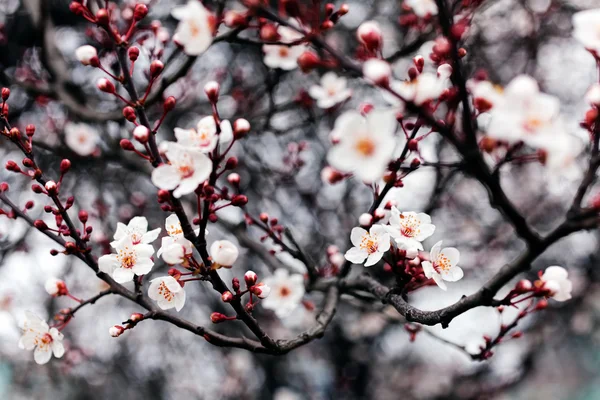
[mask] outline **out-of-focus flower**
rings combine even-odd
[[[362,71],[365,78],[372,83],[376,85],[386,86],[389,82],[392,74],[392,70],[390,64],[386,61],[374,58],[371,58],[364,63]]]
[[[218,264],[225,267],[230,267],[234,264],[238,257],[239,253],[238,247],[230,241],[226,240],[220,240],[213,243],[210,248],[210,255],[213,261]]]
[[[185,147],[197,148],[204,153],[208,153],[215,149],[218,141],[222,145],[229,144],[233,139],[233,132],[231,124],[228,120],[223,120],[220,124],[220,134],[217,134],[217,127],[213,116],[208,116],[201,119],[198,123],[196,129],[188,129],[174,128],[175,134],[177,139],[177,143]]]
[[[550,291],[550,297],[560,302],[571,299],[572,284],[568,277],[568,273],[565,268],[558,266],[551,266],[546,269],[541,277],[544,287]]]
[[[64,281],[56,278],[49,278],[45,283],[44,287],[47,293],[52,296],[62,296],[68,293],[67,287]]]
[[[444,290],[448,290],[444,281],[454,282],[460,280],[464,274],[463,270],[457,265],[459,261],[459,252],[456,248],[450,247],[441,249],[442,241],[438,241],[432,248],[430,252],[430,261],[422,261],[422,265],[424,273],[427,278],[432,278],[439,287]]]
[[[349,111],[338,117],[331,135],[339,139],[339,143],[330,148],[327,159],[331,166],[342,172],[354,173],[356,177],[368,183],[373,182],[382,177],[393,154],[396,145],[395,132],[397,123],[394,112],[373,110],[365,117],[355,111]]]
[[[339,77],[333,72],[326,72],[321,78],[320,85],[314,85],[310,87],[309,92],[310,96],[317,101],[317,106],[324,109],[330,108],[346,100],[351,96],[352,92],[351,90],[347,88],[347,80],[343,77]]]
[[[206,9],[200,1],[193,0],[189,0],[187,4],[183,6],[176,7],[171,11],[172,16],[180,21],[178,25],[173,39],[184,48],[184,52],[189,55],[196,56],[204,52],[212,43],[216,19],[214,15]]]
[[[585,98],[588,103],[597,107],[600,107],[600,85],[599,83],[595,83],[590,87],[586,93]]]
[[[424,213],[406,212],[401,212],[394,206],[392,206],[389,225],[384,226],[392,238],[405,250],[409,250],[414,249],[419,250],[423,250],[423,246],[421,242],[432,235],[435,230],[435,225],[431,224],[431,220],[430,216]]]
[[[164,164],[156,168],[152,173],[152,181],[154,185],[161,189],[170,190],[174,190],[173,194],[177,199],[183,195],[191,193],[203,182],[208,178],[212,170],[212,162],[206,155],[195,149],[187,148],[175,142],[168,142],[166,154],[169,160],[170,164]]]
[[[170,276],[164,276],[152,279],[148,291],[149,297],[156,302],[161,309],[166,310],[173,308],[177,311],[181,310],[185,303],[186,298],[186,294],[184,289],[174,277]]]
[[[357,30],[357,38],[368,50],[372,51],[376,51],[382,48],[383,42],[383,34],[381,29],[379,25],[376,21],[366,21],[359,26]]]
[[[483,81],[469,80],[467,83],[467,89],[471,92],[473,99],[473,103],[476,109],[481,112],[487,112],[502,101],[503,97],[503,90],[497,86],[488,81]]]
[[[532,78],[524,74],[513,79],[507,86],[504,92],[503,99],[491,110],[491,120],[487,130],[487,135],[492,138],[512,143],[522,141],[533,147],[543,147],[551,136],[558,134],[556,124],[558,118],[560,104],[558,98],[539,92],[538,83]]]
[[[401,96],[405,100],[414,102],[417,106],[439,98],[448,86],[448,81],[449,77],[447,63],[438,68],[438,75],[428,72],[418,75],[414,80],[408,81],[393,81],[390,85],[391,89]],[[389,93],[384,92],[383,96],[391,105],[398,105],[401,100]]]
[[[353,228],[351,232],[351,242],[354,247],[350,248],[345,254],[345,258],[349,261],[356,264],[362,264],[364,261],[364,266],[368,267],[373,265],[380,261],[384,254],[390,247],[390,235],[382,225],[377,224],[372,226],[368,232],[365,229],[358,227]]]
[[[34,350],[34,359],[37,364],[45,364],[51,359],[52,353],[57,358],[61,358],[64,354],[65,350],[62,341],[64,336],[55,328],[50,328],[46,322],[30,311],[25,311],[26,319],[23,328],[23,334],[19,341],[19,348],[27,350]]]
[[[157,253],[157,256],[162,257],[164,261],[170,264],[176,264],[184,262],[184,257],[192,254],[193,250],[193,244],[188,240],[184,236],[180,221],[176,214],[172,214],[166,218],[165,226],[168,236],[163,237],[161,241],[161,246]]]
[[[149,273],[154,264],[151,258],[154,252],[153,246],[146,244],[140,244],[134,245],[130,237],[126,236],[121,240],[111,245],[118,252],[115,254],[104,255],[99,258],[98,263],[100,271],[110,274],[117,283],[125,283],[133,280],[134,274],[139,276]]]
[[[262,46],[265,54],[264,59],[264,64],[271,68],[279,68],[283,70],[292,70],[298,67],[297,61],[300,56],[305,51],[306,47],[303,45],[294,45],[294,46],[274,44],[266,44]],[[277,32],[280,37],[279,42],[284,43],[292,43],[302,38],[300,33],[289,27],[283,26],[279,26]]]
[[[127,236],[130,238],[133,245],[142,244],[148,244],[156,240],[162,228],[158,228],[148,232],[148,222],[146,218],[142,216],[137,216],[132,218],[127,225],[120,222],[117,223],[117,228],[113,238],[115,240],[111,244],[114,248],[117,244],[117,243]]]
[[[583,44],[585,48],[598,54],[600,54],[600,34],[598,33],[600,29],[600,9],[594,9],[578,12],[573,15],[572,19],[574,30],[573,37]]]
[[[65,138],[65,142],[70,149],[81,156],[89,156],[96,150],[98,138],[99,136],[97,130],[88,125],[81,123],[67,123],[64,128]]]
[[[94,59],[97,59],[98,56],[96,48],[87,44],[76,49],[75,54],[76,58],[84,65],[89,65],[93,63]]]
[[[413,10],[416,15],[420,17],[425,17],[431,15],[437,15],[438,11],[437,4],[436,6],[435,0],[404,0],[404,4]]]
[[[303,276],[299,274],[290,274],[286,269],[280,268],[275,271],[273,276],[267,277],[264,281],[264,285],[270,288],[270,292],[267,297],[261,303],[264,308],[273,310],[278,317],[282,318],[288,315],[299,306],[305,293],[304,280]]]

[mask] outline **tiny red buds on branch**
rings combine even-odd
[[[71,161],[67,159],[63,159],[60,164],[60,170],[61,174],[64,174],[70,170],[71,166]]]
[[[250,124],[246,119],[240,118],[236,120],[235,120],[233,125],[234,135],[236,139],[239,139],[243,137],[249,132],[251,128]]]
[[[308,73],[321,65],[321,61],[317,54],[311,51],[306,51],[301,54],[297,61],[298,66],[304,73]]]
[[[89,215],[88,214],[85,210],[80,210],[78,214],[78,218],[82,223],[86,223],[88,220]]]
[[[144,315],[140,313],[134,313],[130,316],[129,320],[133,322],[138,322],[143,320],[144,319]]]
[[[116,89],[113,83],[107,79],[106,78],[102,78],[98,81],[97,86],[100,91],[111,94],[115,93]]]
[[[135,148],[131,141],[127,139],[122,139],[120,142],[120,146],[123,150],[127,151],[131,151],[135,150]]]
[[[248,202],[248,198],[244,195],[237,195],[233,197],[231,201],[232,205],[240,207],[246,205]]]
[[[235,186],[239,185],[240,181],[240,175],[236,173],[233,173],[228,175],[227,180],[229,183]]]
[[[216,312],[212,312],[210,316],[211,321],[216,324],[219,323],[229,320],[231,319],[225,315],[221,313]]]
[[[106,9],[99,9],[96,14],[96,18],[98,26],[106,27],[109,25],[110,19],[108,12]]]
[[[130,60],[130,61],[134,62],[138,59],[140,52],[139,48],[134,46],[133,46],[128,49],[128,56]]]
[[[225,291],[221,296],[222,301],[227,303],[231,302],[234,298],[234,295],[229,291]]]
[[[371,52],[376,52],[380,50],[383,44],[383,38],[381,29],[379,26],[379,24],[373,21],[368,21],[363,23],[358,27],[357,32],[357,37],[360,42]]]
[[[204,91],[207,96],[208,100],[212,103],[217,103],[219,97],[220,85],[215,81],[209,81],[204,87]]]
[[[133,135],[136,140],[142,144],[147,143],[150,134],[150,130],[146,127],[142,125],[138,125],[133,131]]]
[[[247,287],[251,287],[251,286],[255,285],[258,278],[256,273],[250,270],[245,273],[244,278]]]
[[[139,21],[146,17],[148,13],[148,7],[144,4],[139,3],[141,4],[137,4],[134,8],[133,17],[135,21]]]
[[[132,107],[128,106],[127,106],[123,108],[123,115],[125,118],[126,119],[131,122],[135,122],[136,120],[136,116],[135,111]]]
[[[125,330],[125,328],[119,325],[115,325],[109,329],[109,332],[110,336],[115,337],[119,337]]]
[[[151,78],[156,78],[164,69],[164,65],[161,61],[157,60],[154,60],[150,65],[150,74]]]
[[[166,113],[174,109],[176,104],[176,100],[175,97],[171,96],[170,96],[164,101],[163,105],[163,109],[165,113]]]
[[[9,97],[11,92],[9,88],[4,87],[3,89],[2,87],[1,94],[2,100],[4,101],[8,100]]]
[[[53,181],[48,181],[47,183],[46,181],[45,187],[46,191],[51,195],[55,194],[57,191],[57,184]]]

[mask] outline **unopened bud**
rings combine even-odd
[[[363,227],[368,227],[372,224],[373,218],[373,216],[369,213],[364,213],[362,214],[361,214],[358,221],[359,221],[359,225]]]
[[[357,38],[369,51],[374,52],[378,51],[382,47],[383,43],[383,38],[381,29],[378,23],[374,21],[368,21],[363,23],[358,27],[357,32]]]
[[[221,296],[222,301],[227,303],[231,302],[234,298],[234,295],[229,291],[225,291]]]
[[[146,127],[142,125],[138,125],[133,131],[133,135],[136,140],[142,144],[147,143],[148,139],[150,135],[150,130]]]
[[[46,191],[50,194],[56,193],[57,189],[57,184],[53,181],[50,180],[45,183],[45,187]]]
[[[135,21],[139,21],[143,19],[148,13],[148,7],[144,4],[138,3],[134,8],[133,17]]]
[[[120,142],[120,146],[123,150],[127,151],[131,151],[135,149],[134,146],[130,140],[126,139],[122,139]]]
[[[130,60],[130,61],[134,62],[138,59],[140,52],[139,48],[134,46],[133,46],[128,49],[128,56]]]
[[[9,97],[11,92],[9,88],[4,87],[3,89],[2,87],[1,94],[2,100],[4,101],[8,100]]]
[[[112,94],[115,93],[116,89],[113,83],[107,79],[105,78],[101,78],[97,83],[97,85],[98,89],[106,93]]]
[[[214,81],[210,81],[204,85],[204,91],[207,96],[208,100],[212,103],[216,103],[218,100],[219,96],[220,86],[218,82]]]
[[[126,329],[119,325],[115,325],[109,329],[109,332],[110,336],[115,337],[119,337],[125,330]]]
[[[297,58],[297,63],[302,72],[307,73],[320,66],[321,65],[321,61],[317,54],[311,51],[306,51],[299,56],[298,60]]]
[[[247,287],[251,287],[251,286],[255,285],[256,282],[258,278],[256,273],[253,271],[250,270],[245,273],[244,278]]]
[[[164,63],[159,60],[154,60],[150,65],[150,74],[151,78],[156,78],[164,69]]]
[[[251,128],[250,124],[247,119],[240,118],[236,120],[235,119],[233,126],[234,135],[236,139],[242,138],[244,136],[249,132]]]

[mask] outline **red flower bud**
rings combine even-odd
[[[60,170],[61,174],[63,174],[70,170],[71,164],[70,160],[66,159],[63,159],[60,164]]]
[[[42,220],[38,220],[40,219],[34,221],[34,227],[40,230],[47,230],[48,228],[47,224]]]
[[[83,14],[85,9],[83,5],[75,1],[72,1],[69,7],[71,12],[72,12],[77,15],[81,15]]]
[[[109,25],[109,15],[106,9],[99,9],[97,13],[96,14],[97,24],[105,27]]]
[[[112,94],[115,93],[116,89],[113,83],[107,79],[105,78],[101,78],[97,83],[97,85],[98,89],[106,93]]]
[[[148,13],[148,8],[146,5],[142,4],[137,4],[134,9],[133,16],[133,17],[135,21],[139,21],[143,19]]]
[[[242,138],[244,136],[249,132],[251,128],[250,124],[246,119],[240,118],[235,121],[234,122],[233,127],[234,135],[236,139]]]
[[[174,109],[176,104],[176,100],[175,97],[171,96],[170,96],[164,101],[163,105],[163,109],[165,113],[169,112]]]
[[[128,49],[128,56],[130,60],[130,61],[134,62],[138,59],[140,52],[139,48],[134,46],[133,46]]]
[[[19,172],[21,171],[19,167],[16,162],[10,160],[6,162],[5,167],[8,170],[14,172]]]
[[[85,223],[88,221],[88,213],[84,210],[80,210],[78,214],[78,219],[79,217],[80,222]]]
[[[241,179],[239,174],[235,173],[233,173],[228,175],[227,180],[229,183],[235,186],[239,185]]]
[[[35,125],[31,124],[28,124],[26,127],[26,134],[28,137],[32,137],[34,134],[36,129]]]
[[[134,146],[130,140],[126,139],[122,139],[120,142],[120,146],[123,150],[127,151],[131,151],[134,150]]]
[[[297,63],[302,72],[307,73],[320,66],[321,65],[321,61],[317,54],[313,52],[309,51],[305,51],[305,52],[301,54],[297,61]]]
[[[246,205],[248,201],[248,200],[247,196],[243,195],[235,195],[232,199],[231,201],[232,205],[240,207]]]
[[[2,100],[4,101],[8,100],[9,97],[11,92],[9,88],[4,87],[3,89],[2,87],[1,94]]]
[[[146,127],[142,125],[139,125],[134,129],[133,134],[134,138],[139,142],[143,144],[147,142],[149,138],[150,134],[150,130]]]
[[[216,103],[217,102],[219,97],[220,87],[219,83],[215,81],[209,81],[204,87],[204,91],[207,96],[208,100],[212,103]]]
[[[166,202],[170,200],[170,195],[169,191],[162,189],[158,191],[158,195],[157,193],[159,203],[163,203]]]
[[[227,320],[227,318],[224,314],[216,312],[213,312],[210,316],[211,321],[216,324]]]
[[[233,294],[229,291],[225,291],[222,295],[221,298],[223,302],[227,302],[227,303],[231,302],[234,298]]]
[[[164,65],[161,61],[157,60],[152,61],[152,62],[150,66],[150,75],[152,78],[156,78],[164,69]]]
[[[268,42],[276,42],[281,37],[278,33],[277,28],[274,24],[267,23],[262,26],[259,33],[261,39]]]
[[[227,159],[225,167],[227,169],[234,169],[237,167],[238,163],[238,159],[235,157],[231,157]]]
[[[136,116],[135,111],[132,107],[128,106],[127,106],[123,108],[123,115],[125,118],[126,119],[131,122],[135,122],[136,120]]]

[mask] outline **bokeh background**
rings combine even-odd
[[[103,289],[103,282],[76,259],[48,254],[55,244],[25,224],[0,216],[0,399],[382,399],[600,399],[600,297],[597,231],[578,233],[561,240],[535,261],[529,277],[549,265],[565,265],[574,282],[574,298],[527,319],[520,327],[525,336],[500,345],[491,360],[477,363],[440,339],[446,339],[477,351],[484,334],[495,335],[502,321],[511,322],[516,312],[478,308],[456,318],[447,329],[427,328],[411,342],[400,315],[376,302],[343,297],[335,318],[323,338],[282,357],[256,355],[243,350],[216,348],[190,333],[157,321],[145,322],[115,340],[107,330],[140,310],[135,304],[110,296],[80,311],[64,332],[68,350],[64,358],[39,367],[17,344],[25,309],[49,318],[61,308],[74,305],[66,298],[50,298],[42,287],[49,276],[66,280],[72,293],[85,299]],[[220,114],[225,118],[248,118],[253,132],[234,147],[251,213],[267,212],[288,227],[316,265],[326,265],[326,247],[333,244],[344,250],[350,230],[372,201],[370,190],[354,179],[330,186],[319,178],[329,146],[328,135],[340,110],[324,111],[307,102],[304,90],[318,81],[319,73],[271,71],[262,62],[261,46],[246,40],[218,42],[196,60],[190,60],[172,45],[151,39],[144,41],[134,78],[144,88],[150,56],[161,53],[168,66],[164,76],[180,77],[162,88],[149,110],[153,118],[160,117],[162,97],[175,95],[179,103],[158,132],[161,140],[173,139],[173,127],[189,127],[211,111],[202,89],[210,79],[221,82]],[[104,252],[118,222],[143,214],[153,227],[163,227],[165,215],[159,208],[147,165],[119,148],[119,139],[130,137],[132,125],[122,120],[120,105],[94,87],[103,72],[80,65],[73,55],[77,46],[103,43],[89,25],[69,12],[67,0],[0,0],[0,85],[11,87],[11,122],[22,129],[29,123],[36,124],[35,147],[45,169],[55,176],[61,158],[71,158],[74,168],[63,186],[77,197],[75,209],[88,209],[94,229],[94,254]],[[587,133],[577,126],[587,108],[582,96],[597,76],[594,60],[571,36],[571,15],[579,10],[600,5],[596,0],[488,0],[480,7],[464,46],[470,51],[465,61],[467,77],[484,68],[493,81],[503,85],[522,72],[536,77],[543,91],[559,97],[569,131],[585,140]],[[444,291],[429,286],[410,296],[411,303],[425,310],[443,307],[474,291],[501,266],[524,248],[502,216],[490,207],[484,188],[457,168],[428,167],[411,174],[402,188],[393,189],[385,200],[395,200],[400,209],[429,212],[438,228],[425,247],[443,238],[459,249],[466,278]],[[556,175],[538,164],[506,165],[502,170],[503,188],[537,231],[548,232],[564,217],[587,161],[583,154],[572,169]],[[427,58],[436,34],[430,28],[417,33],[400,25],[401,0],[348,1],[350,11],[327,37],[332,45],[351,56],[356,50],[355,28],[366,19],[377,20],[385,30],[384,56],[393,61],[394,75],[403,79],[414,55],[421,54]],[[225,282],[251,268],[263,278],[279,265],[303,273],[304,264],[284,254],[271,255],[272,243],[260,241],[261,231],[245,227],[242,212],[224,210],[210,230],[209,242],[225,238],[238,243],[243,253],[234,269],[222,271]],[[300,309],[284,320],[259,307],[256,316],[274,338],[290,338],[313,323],[316,312]],[[221,301],[208,286],[186,285],[188,300],[180,315],[205,326],[211,312],[223,309]],[[98,149],[92,157],[79,157],[64,140],[67,123],[79,123],[98,132]],[[32,199],[36,204],[29,214],[43,219],[44,198],[31,193],[27,179],[2,169],[0,180],[10,182],[12,198],[20,204]],[[421,143],[422,157],[429,162],[458,160],[451,148],[433,135]],[[354,96],[342,109],[352,109],[364,102],[384,105],[381,94],[359,80],[349,80]],[[176,25],[169,12],[180,1],[142,0],[151,6],[150,20],[158,20],[171,35]],[[7,140],[0,140],[0,160],[22,159]],[[108,50],[100,53],[104,65],[115,65],[114,55]],[[152,274],[164,275],[169,267],[157,261]],[[314,291],[306,297],[318,305],[323,295]],[[370,271],[381,280],[389,278],[382,269]],[[226,1],[225,9],[243,8],[239,3]],[[136,2],[119,1],[121,11]],[[206,1],[206,6],[219,7],[220,2]]]

